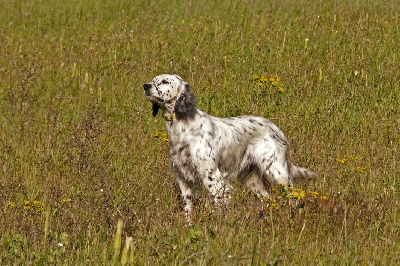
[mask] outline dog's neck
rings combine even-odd
[[[186,134],[182,134],[180,133],[184,132],[194,124],[192,123],[199,123],[199,121],[198,120],[202,118],[201,111],[197,110],[195,115],[194,116],[190,118],[184,117],[179,117],[179,115],[174,112],[171,113],[165,112],[162,115],[164,119],[167,132],[169,136],[170,141],[174,142],[179,141],[179,139],[183,138],[187,135]]]
[[[170,121],[183,120],[187,122],[187,121],[192,120],[195,118],[199,111],[196,107],[195,110],[191,116],[190,117],[188,116],[183,115],[178,112],[176,112],[170,108],[164,108],[166,107],[160,109],[162,109],[162,117],[163,117],[165,121]]]
[[[165,121],[172,121],[177,119],[177,116],[175,112],[174,111],[173,104],[167,104],[169,105],[160,106],[162,114],[162,118],[163,117]]]
[[[163,106],[161,107],[162,113],[162,117],[163,117],[165,121],[173,121],[177,119],[178,119],[176,114],[171,106]]]
[[[162,113],[164,114],[162,115],[165,120],[168,121],[172,121],[177,119],[176,115],[175,113],[169,114]]]

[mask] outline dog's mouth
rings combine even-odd
[[[149,93],[145,92],[146,97],[152,102],[162,104],[160,103],[164,103],[165,101],[164,99],[150,95]]]
[[[170,99],[166,100],[162,98],[152,95],[150,91],[148,90],[144,90],[144,93],[147,99],[154,103],[163,104],[170,104],[175,100],[177,99],[177,96],[173,97]]]
[[[146,90],[144,90],[144,93],[145,95],[150,101],[160,103],[164,103],[165,101],[164,99],[157,97],[153,96],[150,91]]]
[[[164,101],[164,99],[156,97],[154,97],[158,102],[163,103]]]

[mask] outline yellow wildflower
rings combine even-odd
[[[158,138],[164,141],[165,142],[169,142],[168,136],[167,134],[160,131],[154,131],[152,135],[154,136],[152,137]]]
[[[300,189],[295,189],[295,190],[293,193],[292,191],[291,198],[293,198],[297,200],[303,199],[305,196],[306,195],[305,191],[304,191]]]
[[[164,142],[169,142],[168,135],[167,134],[163,134],[163,138],[162,136]]]
[[[154,131],[152,135],[154,136],[152,137],[158,138],[160,136],[160,132],[158,131]]]
[[[349,160],[350,159],[354,161],[356,161],[360,158],[357,156],[349,156]]]
[[[356,167],[357,171],[361,173],[365,171],[366,168],[362,166],[358,166]]]
[[[65,197],[60,200],[62,203],[69,203],[72,201],[70,200],[72,199],[68,198]]]
[[[311,191],[313,192],[309,192],[309,195],[314,198],[316,198],[314,199],[318,198],[319,194],[318,192]]]
[[[277,210],[279,209],[279,205],[278,205],[276,200],[273,200],[273,203],[271,205],[272,209]]]

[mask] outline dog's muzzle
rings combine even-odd
[[[150,96],[150,90],[152,86],[151,84],[147,83],[143,85],[144,90],[146,95]]]
[[[152,88],[152,84],[148,83],[147,83],[143,85],[144,91],[146,96],[147,96],[154,99],[160,103],[163,103],[164,101],[164,99],[151,95],[150,89]]]

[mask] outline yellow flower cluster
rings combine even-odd
[[[349,156],[346,158],[347,157],[339,158],[338,157],[337,161],[342,164],[345,164],[346,162],[353,161],[358,161],[359,159],[359,157],[357,156]]]
[[[38,212],[40,212],[44,211],[44,209],[41,203],[37,200],[24,200],[24,203],[23,208],[26,210],[34,210]]]
[[[167,134],[160,131],[154,131],[152,135],[153,135],[153,137],[157,138],[163,141],[164,142],[169,142],[168,136]]]
[[[274,76],[267,77],[258,75],[254,74],[256,75],[253,75],[253,80],[262,88],[272,88],[277,89],[279,93],[283,93],[286,91],[281,83],[281,81],[280,77]]]
[[[67,204],[71,203],[71,199],[69,198],[64,197],[60,199],[60,202],[64,204]]]
[[[358,156],[346,156],[348,157],[338,158],[336,159],[338,163],[345,165],[343,164],[349,163],[356,163],[356,172],[363,173],[366,169],[367,168],[357,163],[356,162],[360,159],[359,158]]]
[[[271,206],[274,210],[278,210],[279,209],[279,205],[278,205],[276,200],[274,200],[271,205]]]
[[[36,200],[24,200],[21,205],[18,206],[16,202],[14,201],[9,202],[7,205],[7,207],[11,209],[13,208],[20,207],[24,210],[28,211],[30,210],[38,212],[40,212],[44,211],[44,207],[42,205],[40,201]]]
[[[323,200],[327,200],[329,198],[325,195],[322,195],[319,193],[315,191],[307,191],[307,192],[299,188],[295,188],[290,186],[286,188],[286,184],[281,184],[276,188],[272,188],[272,193],[277,194],[277,198],[284,199],[284,198],[288,198],[298,200],[304,200],[307,196],[310,198]]]
[[[264,199],[267,204],[268,205],[274,210],[279,210],[280,206],[279,207],[279,203],[276,199],[272,200],[271,198],[267,197]]]
[[[14,208],[16,206],[16,202],[9,202],[7,205],[8,208]]]
[[[325,195],[321,195],[317,192],[313,191],[309,191],[308,194],[311,198],[323,200],[327,200],[329,198]]]
[[[290,196],[290,197],[294,199],[299,200],[303,199],[306,195],[305,191],[298,189],[295,190],[297,191],[293,191]]]
[[[356,168],[356,170],[360,173],[364,172],[366,169],[367,168],[359,165],[357,165]]]

